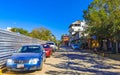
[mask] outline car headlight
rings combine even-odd
[[[15,62],[11,59],[7,59],[7,64],[13,64]]]
[[[29,64],[38,64],[36,63],[40,60],[37,58],[33,58],[35,59],[30,59],[29,62]]]

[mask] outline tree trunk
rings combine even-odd
[[[118,53],[118,41],[116,41],[116,53]]]

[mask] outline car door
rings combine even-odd
[[[46,53],[43,47],[41,45],[42,53],[43,60],[45,63],[46,59]]]

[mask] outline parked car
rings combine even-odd
[[[77,44],[73,44],[71,45],[72,49],[79,49],[79,46]]]
[[[52,47],[51,49],[50,45],[46,44],[42,44],[43,47],[46,53],[46,57],[50,57],[52,53]]]
[[[7,69],[13,71],[23,71],[38,70],[42,70],[43,64],[43,63],[46,59],[46,57],[44,49],[43,49],[42,45],[26,45],[24,46],[23,46],[19,49],[17,53],[15,53],[7,60],[6,65]]]
[[[51,45],[49,46],[53,48],[53,51],[56,51],[57,49],[57,47],[55,43],[53,42],[47,42],[45,43]]]

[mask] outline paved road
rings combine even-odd
[[[49,58],[47,58],[46,63],[45,61],[43,69],[42,71],[38,71],[24,72],[9,72],[9,71],[3,74],[4,75],[120,75],[120,61],[116,61],[111,59],[105,58],[104,59],[99,56],[98,56],[94,54],[88,53],[88,51],[84,50],[73,50],[68,47],[63,47],[62,49],[57,52],[56,52]]]

